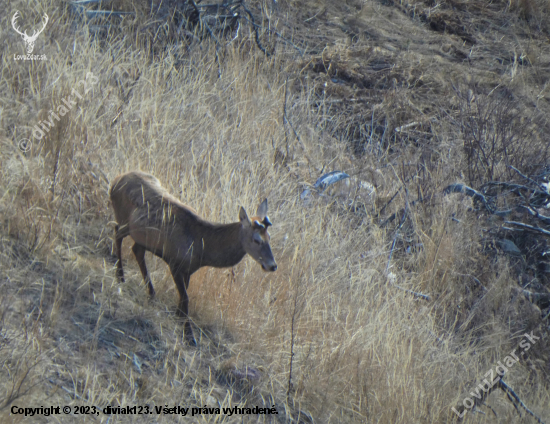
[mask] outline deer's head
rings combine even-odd
[[[272,225],[267,215],[267,199],[265,199],[257,209],[256,216],[249,218],[244,208],[240,207],[239,218],[242,226],[241,233],[241,241],[246,252],[256,261],[261,265],[264,271],[276,271],[277,265],[274,258],[269,244],[270,238],[268,231],[268,227]]]

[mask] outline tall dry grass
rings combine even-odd
[[[506,260],[494,263],[480,254],[479,223],[468,214],[466,205],[449,198],[411,211],[410,221],[423,248],[394,254],[389,268],[397,285],[430,294],[431,302],[418,300],[388,283],[387,268],[393,233],[367,218],[360,219],[337,202],[325,197],[300,198],[302,184],[313,184],[323,169],[344,169],[352,164],[347,146],[323,131],[323,107],[313,108],[314,88],[305,84],[300,91],[288,89],[288,62],[295,53],[283,50],[268,60],[249,39],[237,39],[216,57],[214,45],[168,47],[151,53],[146,42],[114,31],[105,39],[91,37],[86,29],[72,30],[69,18],[53,1],[42,6],[51,11],[48,37],[60,41],[38,43],[36,49],[48,54],[48,61],[26,63],[5,54],[23,46],[9,30],[9,15],[1,19],[1,37],[5,40],[0,85],[2,108],[0,207],[2,222],[0,265],[0,415],[2,422],[47,422],[9,414],[11,406],[86,405],[101,408],[107,405],[232,406],[276,405],[279,416],[236,417],[208,415],[192,418],[198,422],[393,422],[451,422],[455,407],[483,374],[512,349],[518,330],[535,320],[533,311],[508,319],[511,313],[530,310],[507,295],[513,285]],[[273,250],[280,270],[266,275],[249,257],[232,269],[202,269],[190,279],[190,316],[197,328],[198,348],[186,346],[175,313],[177,293],[165,263],[147,254],[147,259],[158,297],[149,301],[127,241],[122,249],[128,281],[120,286],[115,278],[112,244],[113,216],[108,200],[109,182],[119,173],[138,168],[156,175],[171,192],[214,222],[236,222],[239,205],[253,210],[264,196],[269,198]],[[528,370],[525,362],[511,369],[507,382],[520,386],[522,397],[541,417],[548,413],[549,391],[542,374]],[[33,128],[69,96],[77,102],[40,141],[32,136]],[[232,385],[229,377],[234,367],[259,369],[261,381]],[[519,418],[501,395],[495,408],[508,423]],[[151,422],[150,417],[100,416],[99,422]],[[401,182],[388,171],[383,189],[390,195]],[[283,122],[283,107],[299,132],[300,141]],[[177,421],[172,415],[153,416],[156,423]],[[278,152],[288,152],[284,166],[275,160]],[[58,422],[72,422],[83,417],[57,416]],[[31,139],[29,150],[19,148],[20,139]],[[491,420],[468,414],[468,422]],[[521,384],[529,374],[533,385]],[[9,7],[31,8],[24,2]],[[434,177],[446,182],[444,171]],[[70,94],[76,88],[83,99]],[[476,274],[479,284],[467,276]]]

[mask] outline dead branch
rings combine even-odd
[[[533,195],[547,196],[547,193],[542,191],[536,190],[531,187],[514,183],[494,181],[491,181],[484,184],[481,188],[488,186],[499,186],[504,187],[515,193],[519,195],[522,190],[527,191],[531,191]]]
[[[261,44],[259,38],[258,26],[255,23],[254,18],[252,14],[248,8],[247,9],[245,5],[243,1],[241,5],[245,12],[250,18],[250,22],[254,32],[255,36],[255,41],[259,49],[268,57],[272,55],[272,51],[271,53],[266,50]]]
[[[545,423],[530,410],[526,406],[516,393],[501,379],[500,379],[498,383],[498,387],[506,393],[508,398],[514,405],[519,412],[517,405],[521,406],[525,411],[536,419],[539,424],[543,424]]]
[[[529,409],[511,387],[506,384],[501,377],[497,377],[498,380],[492,382],[492,386],[487,389],[487,391],[483,390],[484,391],[479,398],[474,399],[474,404],[471,411],[484,404],[486,399],[492,392],[498,388],[504,392],[520,416],[521,414],[518,406],[522,408],[530,415],[535,418],[539,424],[546,424]],[[454,412],[458,412],[459,417],[458,419],[460,422],[467,411],[465,406],[461,406]],[[484,405],[491,409],[488,405]]]
[[[505,224],[512,225],[513,225],[533,231],[537,232],[550,236],[550,231],[544,229],[519,222],[513,221],[505,221]],[[518,229],[506,227],[501,227],[508,230],[518,230]]]
[[[406,292],[414,296],[415,297],[421,298],[427,301],[430,301],[430,296],[402,287],[392,282],[390,278],[388,276],[388,283],[392,286],[396,288]]]
[[[516,168],[513,166],[509,165],[509,167],[519,174],[522,177],[528,181],[534,184],[543,192],[545,192],[545,190],[540,183],[527,176],[522,173]]]
[[[443,190],[443,194],[446,195],[452,193],[462,193],[474,199],[474,201],[478,201],[482,203],[488,212],[492,214],[495,212],[494,208],[491,206],[484,195],[478,191],[472,188],[460,183],[456,183],[448,186]]]
[[[492,214],[504,217],[515,211],[516,212],[528,213],[533,217],[538,219],[547,225],[550,225],[550,217],[540,214],[539,211],[530,205],[519,205],[516,207],[508,210],[500,211],[493,207],[482,193],[461,183],[456,183],[450,185],[443,190],[444,195],[455,192],[460,192],[482,203],[488,212]],[[504,186],[513,190],[528,190],[536,194],[548,196],[547,194],[541,191],[535,190],[533,188],[521,185],[501,182],[490,182],[489,185],[499,185]],[[546,230],[528,226],[525,228],[535,229],[545,234],[549,233]],[[526,224],[521,226],[526,226]]]
[[[215,41],[217,47],[221,46],[220,35],[224,35],[237,28],[237,37],[239,33],[240,23],[242,19],[250,24],[254,33],[254,40],[259,49],[268,57],[272,55],[261,43],[259,29],[267,30],[261,26],[256,24],[254,16],[246,6],[243,0],[210,4],[199,4],[194,0],[185,0],[174,12],[170,13],[171,17],[161,16],[168,14],[165,7],[161,13],[160,9],[155,12],[161,19],[154,22],[160,26],[166,24],[166,20],[173,19],[176,14],[181,14],[184,18],[177,29],[176,33],[186,35],[193,39],[198,39],[193,33],[196,29],[204,32]],[[85,6],[99,2],[99,0],[75,0],[70,3],[79,14],[90,19],[98,17],[108,18],[115,17],[121,18],[127,15],[135,15],[135,13],[109,10],[87,10]],[[153,25],[153,23],[148,23],[146,27]],[[185,24],[187,28],[182,28]]]
[[[548,225],[550,225],[550,217],[544,216],[546,215],[541,215],[538,211],[531,206],[525,206],[521,205],[517,207],[521,210],[524,210],[532,216],[540,220],[544,223]]]

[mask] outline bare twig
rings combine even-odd
[[[407,289],[398,285],[394,283],[388,278],[388,281],[390,285],[396,288],[406,292],[413,295],[414,297],[418,297],[423,299],[427,301],[430,301],[430,297],[431,296],[427,295]]]
[[[550,225],[550,217],[545,216],[540,214],[537,210],[530,206],[527,206],[521,205],[517,207],[521,210],[525,210],[531,215],[536,218],[540,219],[544,224]]]
[[[452,193],[462,193],[474,199],[479,201],[483,204],[487,211],[491,213],[491,214],[495,212],[494,208],[491,206],[484,195],[478,191],[472,188],[460,183],[454,183],[456,184],[451,184],[444,189],[443,192],[444,195]]]
[[[534,184],[538,187],[539,187],[542,192],[544,193],[545,191],[544,187],[538,182],[520,172],[518,169],[511,165],[509,165],[510,168],[517,172],[520,176]]]
[[[245,7],[244,2],[241,5],[241,6],[245,12],[250,18],[250,22],[254,31],[255,37],[255,41],[259,49],[268,57],[272,55],[272,52],[268,52],[261,44],[259,38],[258,26],[255,23],[254,18],[252,14],[249,9]]]
[[[206,21],[202,20],[201,17],[199,9],[197,5],[194,0],[189,0],[189,2],[193,7],[198,16],[199,24],[205,27],[210,36],[215,40],[217,44],[216,43],[217,47],[220,43],[219,41]],[[217,53],[216,56],[217,58]]]
[[[403,186],[399,188],[395,193],[386,203],[382,208],[379,213],[378,215],[381,215],[385,209],[395,198],[399,193],[404,186]],[[387,219],[386,221],[388,221]]]
[[[521,414],[518,405],[529,414],[536,419],[539,424],[545,424],[542,420],[531,411],[527,407],[520,398],[514,391],[514,390],[503,381],[504,375],[501,377],[497,377],[491,381],[491,386],[486,389],[484,387],[479,397],[476,397],[473,402],[472,411],[484,404],[487,398],[492,392],[498,388],[502,390],[507,396],[518,413],[521,417]],[[459,416],[458,420],[462,421],[462,418],[467,411],[466,406],[460,406],[457,410],[453,408],[454,412]],[[491,409],[492,409],[489,405],[484,405]]]
[[[541,195],[547,195],[547,193],[543,191],[536,190],[531,187],[523,185],[506,182],[492,181],[486,183],[481,187],[488,186],[501,186],[510,189],[510,191],[520,194],[519,193],[520,190],[532,191],[534,193],[532,194]]]
[[[505,221],[505,224],[512,225],[513,225],[530,230],[537,232],[539,232],[548,236],[550,236],[550,231],[544,229],[519,222],[513,221]],[[513,230],[518,230],[516,229],[507,227],[503,227],[504,229]]]
[[[509,400],[514,404],[519,415],[519,410],[515,404],[518,404],[529,414],[536,419],[539,424],[543,424],[545,423],[530,410],[526,406],[519,397],[501,378],[498,383],[498,387],[506,393]]]

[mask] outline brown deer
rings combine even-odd
[[[190,344],[197,345],[188,318],[188,298],[187,291],[191,275],[203,266],[222,267],[230,267],[238,264],[247,253],[262,266],[265,271],[275,271],[277,266],[270,247],[268,229],[271,223],[267,215],[267,198],[260,204],[255,217],[249,218],[243,206],[239,212],[239,222],[227,224],[215,224],[202,219],[193,209],[185,205],[168,193],[154,176],[136,171],[117,176],[111,185],[110,196],[117,223],[115,230],[115,241],[117,257],[117,277],[124,282],[121,253],[122,241],[128,235],[134,240],[133,251],[151,297],[156,295],[145,262],[145,252],[148,251],[163,259],[168,265],[180,295],[180,300],[177,312],[184,320],[185,337]]]

